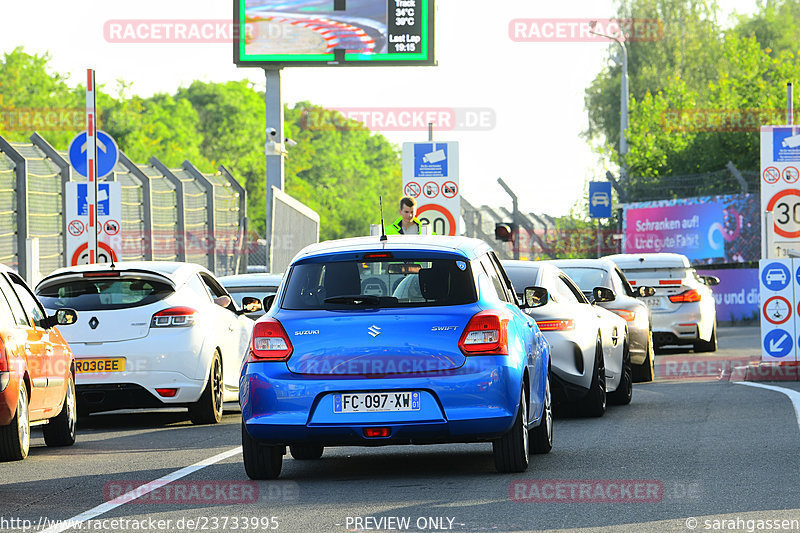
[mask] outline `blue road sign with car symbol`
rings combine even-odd
[[[589,187],[589,209],[590,217],[595,218],[610,218],[612,213],[611,186],[611,182],[590,182]]]
[[[790,271],[785,265],[775,262],[767,265],[762,271],[762,282],[767,289],[773,291],[780,291],[787,287],[790,281]],[[800,272],[798,278],[800,281]]]

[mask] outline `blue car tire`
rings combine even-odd
[[[530,448],[531,452],[537,454],[545,454],[551,451],[553,444],[553,422],[552,405],[550,385],[550,375],[548,371],[545,393],[543,411],[540,425],[529,431]]]
[[[501,473],[517,473],[526,471],[529,463],[529,436],[527,428],[527,400],[524,392],[522,392],[516,418],[513,426],[502,438],[493,441],[493,448],[496,470]]]
[[[285,446],[269,446],[261,444],[249,434],[244,424],[242,424],[242,437],[243,459],[245,470],[249,478],[256,480],[277,479],[281,473],[283,456],[285,453]]]

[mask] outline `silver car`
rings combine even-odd
[[[598,305],[618,315],[627,321],[630,341],[630,354],[634,382],[652,381],[654,377],[654,351],[652,339],[650,308],[638,297],[653,296],[655,291],[652,287],[640,286],[633,290],[625,275],[612,261],[605,259],[566,259],[546,261],[560,268],[576,283],[587,298],[591,300],[594,287],[600,286],[613,290],[615,296],[612,301],[598,303]]]
[[[575,406],[584,414],[590,416],[602,416],[606,409],[606,394],[613,404],[629,404],[632,396],[632,371],[630,363],[628,333],[626,321],[613,313],[589,302],[581,291],[564,272],[553,265],[538,261],[502,261],[503,266],[517,292],[532,286],[540,290],[542,302],[538,307],[524,309],[535,320],[551,347],[554,404]],[[593,299],[600,302],[613,297],[612,291],[599,286],[594,292]]]
[[[654,253],[650,254],[620,254],[608,256],[625,274],[632,286],[652,286],[655,290],[654,295],[644,298],[651,311],[654,348],[669,345],[693,345],[695,352],[715,352],[717,347],[716,318],[716,303],[710,287],[719,283],[719,279],[713,276],[701,276],[697,274],[686,256],[673,253]]]

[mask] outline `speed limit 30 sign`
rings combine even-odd
[[[773,258],[786,257],[789,249],[800,250],[800,167],[800,126],[761,126],[761,199],[762,225],[765,229],[766,238],[762,240],[762,258]]]
[[[800,189],[785,189],[772,195],[765,210],[773,213],[773,226],[774,232],[779,236],[791,239],[795,239],[800,237]]]

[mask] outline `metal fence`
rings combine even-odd
[[[597,227],[577,224],[566,219],[556,220],[547,215],[519,212],[515,215],[506,208],[485,206],[475,207],[461,196],[461,213],[465,223],[464,235],[481,239],[488,243],[502,259],[511,259],[516,255],[524,259],[587,258],[622,252],[621,228],[604,227],[598,232]],[[614,186],[620,201],[646,201],[685,198],[714,195],[759,193],[760,171],[739,170],[730,161],[723,170],[694,175],[678,175],[649,180],[644,178],[627,179],[622,184],[610,173],[606,174]],[[494,237],[495,223],[516,222],[517,226],[513,242],[499,242]]]
[[[320,217],[316,212],[277,188],[273,187],[272,192],[273,203],[272,212],[272,234],[271,245],[269,249],[271,270],[276,273],[285,271],[295,255],[306,246],[319,241],[319,231]]]
[[[186,160],[180,169],[170,169],[154,157],[146,164],[135,164],[121,152],[119,163],[105,181],[120,182],[122,194],[122,217],[121,222],[122,260],[172,260],[199,263],[220,276],[246,271],[247,262],[246,191],[222,165],[215,174],[203,173]],[[0,136],[0,261],[25,274],[33,260],[26,256],[26,242],[31,238],[39,238],[38,274],[44,275],[67,264],[64,187],[68,181],[87,181],[70,167],[66,153],[55,149],[41,135],[33,134],[30,143],[12,143]]]

